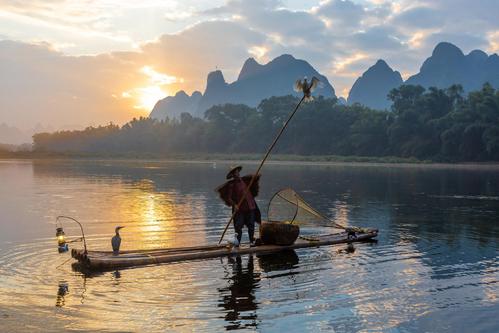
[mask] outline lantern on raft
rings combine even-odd
[[[64,231],[62,227],[57,227],[56,230],[56,234],[58,246],[58,252],[60,253],[67,252],[69,249],[68,244],[67,244]]]
[[[87,247],[85,235],[83,229],[83,227],[80,222],[73,218],[68,216],[58,216],[56,219],[56,233],[58,248],[59,253],[63,253],[69,250],[69,244],[78,241],[83,241],[84,249],[84,253],[87,254]],[[79,225],[81,231],[82,237],[76,239],[70,240],[66,240],[65,233],[63,229],[61,219],[71,220]]]

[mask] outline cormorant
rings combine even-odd
[[[115,230],[115,236],[113,236],[111,242],[113,250],[113,254],[116,255],[120,254],[119,253],[121,242],[121,238],[119,232],[120,229],[125,228],[122,226],[117,226]]]
[[[313,100],[311,93],[312,92],[316,89],[320,81],[319,79],[314,76],[309,83],[305,77],[304,80],[297,80],[294,85],[294,90],[297,92],[303,92],[303,93],[305,97],[305,101],[309,101]]]

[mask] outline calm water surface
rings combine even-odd
[[[82,272],[71,265],[70,254],[57,254],[54,223],[56,215],[70,215],[84,223],[90,249],[109,249],[115,225],[124,225],[122,248],[127,249],[206,244],[216,242],[230,213],[212,190],[223,181],[228,165],[220,163],[123,162],[114,161],[0,161],[0,332],[77,331],[206,331],[217,332],[225,330],[312,332],[499,332],[499,294],[499,170],[490,166],[477,170],[434,167],[399,167],[356,165],[317,166],[271,165],[265,167],[258,202],[263,212],[273,192],[290,185],[315,207],[340,223],[379,228],[378,243],[357,244],[353,253],[347,252],[344,245],[300,250],[269,256],[245,256],[178,263],[99,273]],[[78,229],[69,223],[64,223],[67,235],[78,237]],[[256,165],[246,165],[242,172],[254,170]]]

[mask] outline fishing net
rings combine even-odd
[[[340,225],[329,219],[320,213],[311,206],[291,188],[285,188],[274,194],[269,203],[268,210],[268,218],[269,222],[284,222],[301,225],[334,227],[340,229],[345,229],[345,227]]]

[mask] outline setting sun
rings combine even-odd
[[[179,78],[156,71],[150,66],[144,66],[138,71],[142,74],[146,76],[145,81],[141,83],[148,85],[146,86],[139,87],[126,91],[122,92],[121,97],[124,98],[128,98],[133,100],[133,109],[140,109],[149,112],[151,111],[156,103],[170,94],[170,92],[167,87],[172,84],[184,81],[183,78]]]
[[[162,99],[169,95],[163,91],[160,87],[156,86],[150,86],[148,87],[140,88],[136,89],[138,104],[134,105],[134,108],[139,109],[143,109],[149,111],[151,111],[155,104],[161,99]]]

